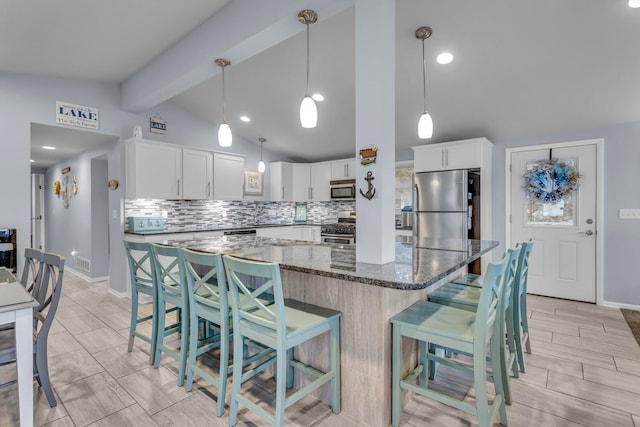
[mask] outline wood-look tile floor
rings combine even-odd
[[[49,362],[51,378],[59,404],[51,409],[35,381],[35,418],[37,426],[228,426],[228,410],[222,418],[215,417],[216,390],[199,378],[190,394],[177,385],[176,364],[164,357],[160,369],[149,366],[149,345],[137,339],[132,353],[126,352],[131,300],[118,298],[108,293],[108,282],[88,283],[68,272],[65,276],[62,299],[49,339]],[[533,355],[526,355],[527,372],[510,382],[514,403],[507,408],[509,426],[619,426],[640,427],[640,349],[620,311],[582,303],[529,295],[528,302]],[[477,426],[474,417],[417,395],[405,406],[400,424],[409,427],[432,426]],[[286,426],[352,427],[363,425],[343,415],[334,415],[326,405],[308,396],[286,411]],[[442,367],[434,385],[462,399],[473,399],[474,392],[467,377]],[[0,389],[0,426],[18,426],[17,389],[14,385]],[[267,374],[249,383],[245,387],[267,406],[275,383]],[[264,426],[257,417],[241,409],[238,426]],[[15,365],[0,367],[0,382],[15,377]],[[142,309],[149,312],[149,304]]]

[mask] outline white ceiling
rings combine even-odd
[[[627,8],[627,0],[527,0],[481,0],[402,0],[396,2],[396,145],[399,150],[426,143],[483,136],[496,140],[640,120],[640,9]],[[0,4],[0,38],[12,42],[0,44],[0,71],[57,76],[107,82],[122,82],[222,7],[229,1],[191,0],[186,8],[183,3],[146,0],[93,3],[89,7],[70,0],[43,2],[12,0]],[[319,126],[313,130],[301,129],[297,118],[305,83],[305,35],[303,25],[299,34],[246,61],[232,64],[227,70],[227,117],[235,134],[255,143],[260,136],[267,138],[269,148],[297,159],[315,161],[354,154],[354,12],[352,8],[311,26],[311,90],[324,93],[326,100],[319,104]],[[219,75],[174,97],[171,101],[214,124],[221,122],[221,80]],[[414,37],[416,27],[431,25],[435,34],[425,42],[427,53],[427,105],[434,121],[434,137],[427,142],[416,139],[417,121],[422,109],[421,42]],[[444,67],[435,63],[435,55],[446,48],[456,56],[453,63]],[[240,113],[253,118],[249,125],[239,121]]]

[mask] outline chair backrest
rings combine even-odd
[[[224,315],[228,315],[229,309],[226,280],[223,262],[221,254],[216,254],[197,252],[186,249],[180,250],[180,261],[186,278],[187,288],[187,296],[189,303],[189,307],[193,307],[194,304],[204,299],[203,295],[207,295],[206,302],[208,306],[212,306],[217,309]]]
[[[139,284],[143,284],[149,286],[153,286],[153,268],[151,258],[151,247],[150,243],[142,242],[133,242],[124,240],[125,251],[127,256],[131,280],[131,286],[133,287]]]
[[[535,241],[532,237],[528,242],[522,242],[522,249],[520,253],[518,264],[518,269],[516,273],[516,277],[515,290],[519,297],[526,294],[527,290],[527,286],[529,263],[529,257],[530,253],[533,248]]]
[[[494,332],[494,327],[502,294],[504,283],[503,277],[506,271],[510,255],[507,251],[499,262],[489,263],[484,277],[483,286],[480,295],[477,308],[474,335],[474,347],[480,354],[484,354],[485,347]]]
[[[274,330],[279,338],[283,340],[286,335],[286,326],[284,306],[284,302],[279,264],[274,263],[250,261],[224,254],[223,260],[227,276],[228,285],[232,296],[232,311],[234,328],[241,327],[240,321],[244,320],[263,328]],[[267,307],[264,302],[267,298],[263,296],[273,294],[274,304]],[[257,282],[257,287],[253,286]]]
[[[37,336],[36,341],[41,340],[43,336],[45,340],[50,328],[57,309],[62,290],[62,286],[65,260],[63,256],[51,253],[43,253],[41,258],[42,270],[39,281],[34,287],[34,292],[37,288],[37,294],[33,295],[40,304],[34,311],[34,326],[37,331]],[[43,324],[38,328],[38,323]]]
[[[518,268],[519,256],[522,249],[522,244],[518,243],[515,248],[506,250],[509,256],[505,273],[502,278],[503,282],[503,288],[501,302],[501,310],[505,312],[509,311],[513,304],[518,301],[518,295],[516,289],[517,272]]]
[[[151,256],[158,292],[162,292],[182,299],[186,304],[186,288],[184,275],[180,263],[180,248],[178,247],[164,245],[155,243],[151,243]]]
[[[34,285],[38,280],[42,270],[41,259],[43,252],[37,249],[31,248],[26,248],[24,256],[25,257],[23,269],[20,279],[20,283],[24,286],[27,291],[32,292]]]

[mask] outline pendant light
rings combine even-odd
[[[259,140],[261,145],[260,160],[258,164],[258,172],[260,173],[264,173],[266,168],[263,159],[263,145],[265,141],[266,143],[266,138],[262,137],[259,137],[258,140]]]
[[[226,107],[225,84],[225,68],[231,64],[229,60],[221,58],[215,60],[216,64],[222,68],[222,104],[223,120],[218,130],[218,142],[221,147],[230,147],[232,144],[232,133],[230,127],[226,121]]]
[[[431,117],[426,108],[426,67],[425,54],[424,41],[432,35],[432,28],[424,26],[419,28],[415,31],[415,37],[422,40],[422,53],[423,75],[423,112],[419,119],[418,128],[418,137],[421,139],[428,139],[432,137],[433,133],[433,122]]]
[[[315,11],[309,10],[304,10],[298,13],[298,21],[306,25],[307,56],[306,93],[302,101],[300,108],[300,121],[303,128],[315,128],[317,124],[317,120],[318,116],[316,104],[309,92],[309,24],[315,23],[317,21],[318,17]]]

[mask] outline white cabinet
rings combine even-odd
[[[310,164],[292,164],[292,201],[297,201],[299,202],[311,200],[311,168]]]
[[[331,180],[355,179],[355,171],[356,167],[355,163],[355,159],[345,159],[331,162]]]
[[[485,138],[475,138],[466,140],[435,144],[426,145],[413,147],[414,153],[414,166],[415,172],[422,172],[442,170],[481,168],[488,162],[490,163],[491,149],[492,143]]]
[[[270,201],[292,201],[292,166],[290,163],[282,162],[274,162],[270,164]]]
[[[296,240],[318,243],[321,241],[320,232],[320,226],[293,226],[293,239]]]
[[[129,139],[126,143],[126,197],[130,199],[137,198],[182,199],[181,181],[182,177],[182,148],[169,144],[143,140]]]
[[[310,173],[311,171],[311,195],[310,199],[314,201],[326,201],[330,200],[330,184],[332,171],[330,163],[315,163],[311,165]]]
[[[324,162],[323,163],[303,164],[292,164],[292,201],[302,202],[303,201],[326,201],[330,200],[329,183],[331,179],[331,164]]]
[[[184,148],[182,152],[182,199],[212,199],[213,169],[213,154],[207,151]]]
[[[294,240],[294,227],[290,226],[284,226],[282,227],[273,227],[259,228],[256,230],[256,234],[258,237],[277,238],[287,239]]]
[[[244,170],[244,157],[223,153],[214,153],[213,176],[214,174],[213,185],[213,198],[217,200],[243,200]]]

